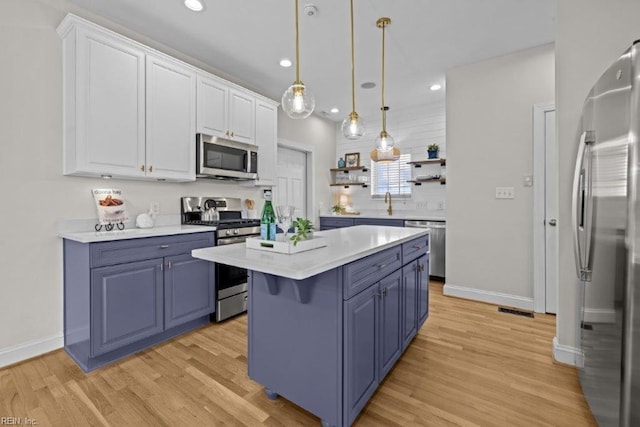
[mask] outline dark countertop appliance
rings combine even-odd
[[[214,230],[216,246],[244,243],[247,237],[260,235],[260,219],[242,219],[241,199],[237,198],[211,197],[182,197],[181,202],[181,224],[189,225],[211,226]],[[212,321],[218,322],[247,311],[247,270],[240,268],[216,263],[215,269],[216,299],[216,312],[212,316]]]

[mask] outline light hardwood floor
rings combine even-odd
[[[497,312],[496,306],[442,296],[442,284],[431,282],[430,318],[353,425],[360,426],[586,426],[595,425],[581,392],[575,369],[552,363],[551,345],[555,330],[555,316],[538,315],[533,319]],[[319,419],[282,398],[272,401],[267,399],[259,386],[247,377],[246,315],[220,324],[213,324],[88,374],[84,374],[62,350],[0,370],[0,417],[28,417],[37,421],[38,425],[70,426],[103,425],[115,426],[258,425],[278,426],[319,425]]]

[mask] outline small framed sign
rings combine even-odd
[[[360,166],[360,153],[347,153],[346,155],[345,153],[345,158],[346,166],[349,167],[356,167]]]

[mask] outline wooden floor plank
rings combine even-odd
[[[429,319],[355,422],[354,426],[560,426],[575,427],[596,425],[581,392],[576,369],[554,363],[551,356],[552,340],[555,335],[555,316],[536,314],[534,319],[498,312],[496,306],[444,296],[441,283],[431,282]],[[226,322],[209,325],[85,375],[62,350],[0,370],[0,416],[29,417],[35,419],[39,426],[147,426],[203,425],[232,426],[261,425],[272,427],[318,425],[319,419],[286,399],[268,400],[260,386],[247,377],[247,316],[239,316]]]

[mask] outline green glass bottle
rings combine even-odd
[[[261,218],[261,231],[260,235],[262,240],[267,240],[276,241],[276,218],[272,204],[271,199],[271,194],[266,192],[265,197],[265,202],[262,213]]]

